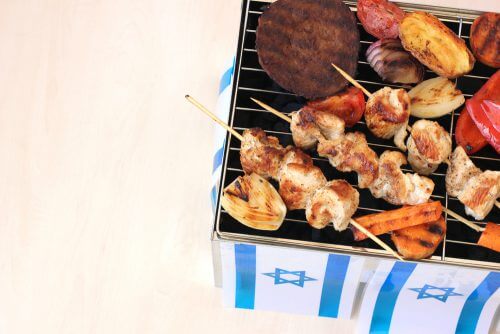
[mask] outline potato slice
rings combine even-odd
[[[249,175],[240,176],[224,189],[221,199],[221,205],[234,219],[247,226],[255,229],[264,230],[277,230],[281,225],[286,214],[286,206],[276,190],[268,181],[254,173]]]
[[[458,37],[454,32],[447,27],[434,16],[430,14],[422,12],[408,13],[400,23],[399,34],[403,47],[422,63],[442,77],[451,78],[455,78],[471,71],[475,63],[475,59],[463,40]]]

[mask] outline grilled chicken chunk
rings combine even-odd
[[[414,123],[412,127],[411,134],[407,141],[408,153],[408,161],[415,172],[424,175],[428,175],[434,172],[443,161],[447,159],[451,152],[452,144],[451,137],[447,131],[436,122],[423,119]]]
[[[388,87],[384,87],[373,94],[368,100],[366,105],[365,116],[366,123],[368,128],[375,136],[386,139],[394,137],[394,142],[397,147],[406,152],[406,147],[404,143],[407,134],[406,129],[409,120],[410,112],[410,98],[404,89],[392,89]]]
[[[267,179],[272,178],[277,179],[279,170],[286,150],[279,144],[278,138],[271,136],[267,136],[263,130],[258,128],[251,128],[253,129],[248,129],[243,132],[243,139],[241,143],[240,160],[242,166],[245,173],[250,174],[253,172]]]
[[[348,227],[351,217],[355,212],[359,204],[359,193],[350,185],[344,180],[332,180],[314,193],[307,203],[306,208],[306,216],[307,220],[312,227],[319,229],[324,228],[328,223],[332,222],[334,229],[338,231],[343,231]]]
[[[340,171],[345,172],[355,171],[358,175],[358,186],[361,188],[366,188],[370,186],[378,176],[378,161],[376,153],[368,146],[365,136],[359,132],[350,132],[343,136],[334,140],[321,140],[317,149],[319,156],[328,158],[331,165],[335,167]]]
[[[303,108],[291,114],[292,121],[291,124],[291,130],[294,142],[297,147],[305,150],[314,148],[320,138],[335,139],[343,135],[345,127],[344,121],[340,118],[333,114],[328,112],[315,110],[309,107],[303,107]]]
[[[278,175],[279,187],[279,193],[289,210],[304,209],[308,200],[316,190],[324,185],[327,181],[321,170],[317,167],[313,165],[312,159],[306,154],[299,149],[293,147],[289,147]]]
[[[437,247],[442,241],[446,232],[446,223],[443,217],[441,215],[440,219],[434,222],[418,225],[393,231],[391,237],[398,251],[405,259],[416,260],[427,258],[431,256],[435,251]]]
[[[400,168],[401,164],[406,164],[406,158],[401,152],[393,151],[386,151],[380,156],[379,165],[379,176],[369,188],[373,196],[377,198],[382,198],[388,202],[395,205],[412,205],[424,203],[428,201],[433,191],[434,187],[433,181],[426,177],[419,176],[418,174],[403,173]]]
[[[450,158],[450,164],[447,170],[446,177],[446,189],[449,195],[456,197],[458,197],[460,193],[469,179],[480,174],[481,170],[474,165],[474,164],[461,146],[457,146],[454,151]]]
[[[500,172],[487,170],[478,175],[473,177],[465,184],[464,188],[457,197],[461,203],[465,204],[465,212],[477,220],[483,220],[491,210],[500,194]]]

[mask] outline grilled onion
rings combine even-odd
[[[402,83],[404,84],[417,83],[423,80],[424,74],[424,67],[408,52],[404,50],[399,40],[395,39],[382,39],[371,44],[366,53],[367,59],[371,66],[384,81],[395,83]]]
[[[277,230],[281,225],[286,214],[286,206],[278,193],[272,185],[266,180],[254,173],[239,177],[224,189],[221,199],[221,205],[234,219],[247,226],[255,229],[264,230]]]
[[[449,113],[456,109],[464,103],[465,99],[461,91],[456,88],[454,83],[448,79],[441,77],[437,77],[422,82],[408,92],[411,100],[411,115],[420,118],[437,118]]]

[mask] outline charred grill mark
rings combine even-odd
[[[236,192],[234,192],[230,190],[226,190],[225,193],[230,195],[241,199],[246,202],[250,201],[249,200],[249,196],[248,193],[244,191],[239,181],[240,180],[238,180],[234,182],[234,184],[236,188]]]
[[[429,248],[433,248],[435,245],[433,243],[420,239],[418,241],[420,245],[422,245],[424,247]]]
[[[433,234],[440,236],[444,234],[444,232],[440,225],[434,224],[429,224],[428,231]]]

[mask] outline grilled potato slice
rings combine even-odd
[[[474,22],[471,28],[470,41],[472,52],[479,61],[489,66],[496,68],[500,68],[500,14],[496,13],[485,13],[474,20]]]
[[[255,229],[264,230],[277,230],[281,225],[287,212],[285,204],[274,187],[268,181],[253,172],[249,175],[240,176],[223,190],[223,194],[221,198],[221,205],[234,219],[247,226]]]
[[[434,16],[430,14],[422,12],[408,13],[400,23],[399,34],[403,47],[422,63],[441,76],[448,78],[455,78],[471,71],[475,63],[475,59],[463,40],[458,37],[454,32],[447,27]]]

